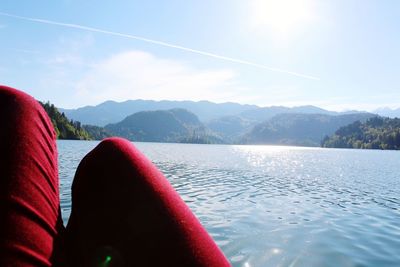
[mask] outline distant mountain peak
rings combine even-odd
[[[82,122],[82,123],[103,126],[110,123],[115,123],[134,113],[141,111],[158,110],[167,110],[175,108],[183,108],[197,115],[201,121],[208,121],[222,116],[231,115],[236,115],[246,110],[260,108],[255,105],[244,105],[230,102],[217,104],[206,100],[198,101],[182,101],[160,100],[161,101],[136,99],[137,100],[128,100],[123,102],[107,101],[95,106],[87,106],[76,109],[62,109],[69,117]]]
[[[81,123],[99,126],[103,126],[107,124],[119,122],[126,117],[137,112],[155,110],[168,110],[176,108],[180,108],[188,110],[197,116],[199,120],[205,123],[226,116],[238,116],[247,121],[256,123],[264,121],[280,113],[295,113],[318,114],[338,115],[343,113],[326,110],[312,105],[306,105],[293,107],[277,106],[261,107],[256,105],[240,104],[232,102],[216,103],[206,100],[197,101],[183,100],[176,101],[168,100],[151,100],[137,99],[120,102],[109,100],[95,106],[87,106],[76,109],[60,109],[69,117],[75,120],[83,122]]]
[[[376,109],[375,108],[374,113],[375,113],[381,116],[393,118],[400,118],[400,108],[399,108],[381,107]]]

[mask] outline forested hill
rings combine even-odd
[[[339,128],[359,120],[364,121],[376,115],[369,113],[361,113],[338,115],[316,114],[299,114],[279,114],[264,122],[255,126],[251,131],[243,136],[241,143],[246,144],[263,144],[286,145],[315,146],[319,146],[324,136],[333,134]]]
[[[48,102],[44,103],[40,102],[43,107],[47,113],[51,120],[57,135],[58,140],[59,139],[85,140],[91,140],[92,138],[88,132],[82,127],[80,122],[71,120],[68,120],[64,113],[60,113],[56,107]]]
[[[221,140],[204,126],[199,120],[197,116],[190,112],[184,109],[173,109],[169,110],[145,111],[135,113],[127,117],[120,122],[113,124],[109,124],[105,126],[106,130],[113,133],[117,136],[123,137],[133,141],[156,142],[172,142],[195,143],[220,143],[224,142]]]
[[[400,149],[400,118],[390,119],[391,118],[374,117],[363,123],[357,121],[347,126],[342,127],[335,132],[332,136],[324,138],[321,144],[324,147],[347,148],[376,149]]]

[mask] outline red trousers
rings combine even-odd
[[[11,88],[0,86],[0,262],[0,266],[168,266],[230,266],[225,257],[209,235],[160,171],[128,141],[120,138],[105,139],[82,160],[76,172],[72,187],[72,210],[68,225],[64,228],[60,214],[56,137],[51,121],[36,100],[26,94]]]

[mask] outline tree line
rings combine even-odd
[[[93,140],[92,136],[84,129],[79,121],[70,120],[66,117],[64,113],[60,113],[58,109],[54,105],[48,102],[44,103],[40,102],[40,103],[50,118],[55,130],[58,139],[86,140]]]
[[[326,136],[322,141],[320,146],[324,147],[347,148],[374,149],[390,149],[395,150],[400,149],[400,118],[395,118],[373,117],[364,122],[357,121],[349,125],[340,128],[330,137]]]

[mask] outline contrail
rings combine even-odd
[[[290,71],[284,70],[278,68],[270,67],[260,64],[248,61],[224,56],[190,48],[174,44],[168,43],[139,36],[105,30],[100,29],[76,24],[65,23],[59,22],[43,19],[27,17],[6,13],[0,11],[0,15],[22,20],[45,24],[55,25],[58,26],[78,29],[87,31],[100,33],[132,39],[141,41],[162,46],[176,49],[210,57],[231,62],[247,65],[276,72],[284,73],[308,79],[317,80],[321,80],[317,77]]]

